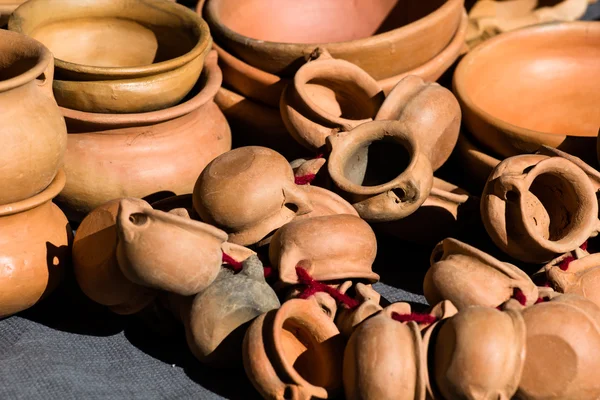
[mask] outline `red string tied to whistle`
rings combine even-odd
[[[324,292],[330,295],[336,302],[341,304],[350,309],[357,308],[360,304],[358,301],[342,293],[338,290],[316,280],[303,268],[299,266],[296,266],[296,271],[299,283],[307,287],[302,291],[298,297],[302,299],[306,299],[319,292]]]
[[[427,314],[416,313],[412,312],[407,314],[400,314],[394,311],[391,316],[394,320],[401,322],[408,322],[413,321],[419,324],[431,324],[437,321],[439,319],[433,315]]]

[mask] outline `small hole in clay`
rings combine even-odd
[[[513,191],[509,191],[506,193],[506,197],[507,201],[515,203],[519,201],[519,195],[517,192]]]
[[[286,386],[283,394],[283,398],[286,400],[290,400],[293,399],[293,391],[291,387],[287,386]]]
[[[53,267],[54,266],[58,266],[60,263],[60,258],[59,260],[58,256],[54,256],[52,260]]]
[[[139,213],[134,213],[129,216],[129,221],[133,224],[137,226],[139,226],[143,225],[147,222],[148,218],[145,214]]]
[[[46,74],[44,73],[43,73],[36,78],[38,84],[41,85],[45,84],[47,80]]]
[[[284,207],[287,208],[293,212],[294,214],[298,212],[299,208],[296,204],[290,203],[286,203],[285,202]]]

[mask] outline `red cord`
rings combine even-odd
[[[394,311],[391,316],[394,320],[401,322],[408,322],[413,321],[419,324],[431,324],[437,321],[436,317],[429,314],[425,314],[415,313],[412,312],[408,314],[400,314]]]
[[[299,176],[295,177],[295,184],[300,185],[305,185],[309,184],[316,178],[316,174],[306,174],[308,175]]]
[[[513,292],[513,294],[512,298],[513,298],[519,302],[522,306],[525,306],[527,301],[527,299],[523,292],[520,289],[516,288],[515,288]]]
[[[222,263],[227,265],[230,266],[233,271],[237,273],[241,271],[242,269],[242,263],[237,261],[227,254],[223,252],[222,257]]]
[[[319,292],[324,292],[330,295],[337,302],[342,304],[351,310],[357,307],[361,304],[356,300],[327,285],[312,278],[308,272],[303,268],[299,266],[296,266],[296,271],[299,283],[307,286],[300,294],[298,298],[305,299]]]

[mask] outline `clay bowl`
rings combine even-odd
[[[216,44],[212,44],[219,54],[219,63],[222,69],[224,77],[224,83],[241,95],[272,107],[278,107],[282,91],[290,80],[256,68],[243,61]],[[427,81],[435,81],[450,67],[463,51],[468,24],[467,16],[463,13],[459,28],[449,44],[440,53],[430,60],[415,68],[390,77],[379,80],[378,83],[386,94],[403,78],[408,75],[417,75]]]
[[[211,39],[207,24],[195,13],[182,6],[161,0],[68,0],[57,2],[46,0],[31,0],[21,6],[14,12],[9,21],[9,29],[31,36],[46,45],[56,57],[56,79],[54,83],[55,96],[59,105],[90,112],[124,113],[152,111],[175,105],[192,89],[202,69],[204,59],[211,45]]]
[[[475,139],[485,147],[504,157],[536,151],[542,145],[556,147],[587,160],[595,160],[595,142],[600,124],[600,82],[597,78],[600,61],[600,25],[595,22],[570,22],[541,25],[522,29],[500,35],[478,46],[462,59],[455,72],[453,87],[463,109],[463,120]]]
[[[0,0],[0,27],[3,27],[8,21],[9,16],[18,6],[24,2],[24,0]]]
[[[217,43],[249,64],[264,71],[281,76],[291,76],[304,63],[305,57],[317,47],[326,48],[334,58],[340,58],[351,62],[364,69],[376,79],[383,79],[414,69],[435,57],[448,45],[457,30],[463,11],[464,0],[438,0],[423,2],[409,2],[394,0],[360,0],[349,3],[345,0],[308,0],[301,2],[290,0],[249,0],[242,3],[236,0],[209,0],[204,7],[204,14]]]

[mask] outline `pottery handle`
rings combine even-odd
[[[35,79],[37,84],[47,96],[49,96],[54,100],[53,88],[54,66],[54,60],[55,62],[54,55],[50,54],[48,63],[43,73]]]
[[[502,175],[496,179],[493,185],[493,193],[500,198],[505,201],[517,201],[521,194],[525,189],[527,175],[525,172],[524,174],[512,175]],[[518,197],[512,197],[515,193]]]
[[[429,160],[423,153],[416,153],[416,162],[402,173],[402,178],[400,178],[391,190],[397,196],[401,202],[411,204],[417,203],[420,205],[429,195],[433,186],[433,170]]]

